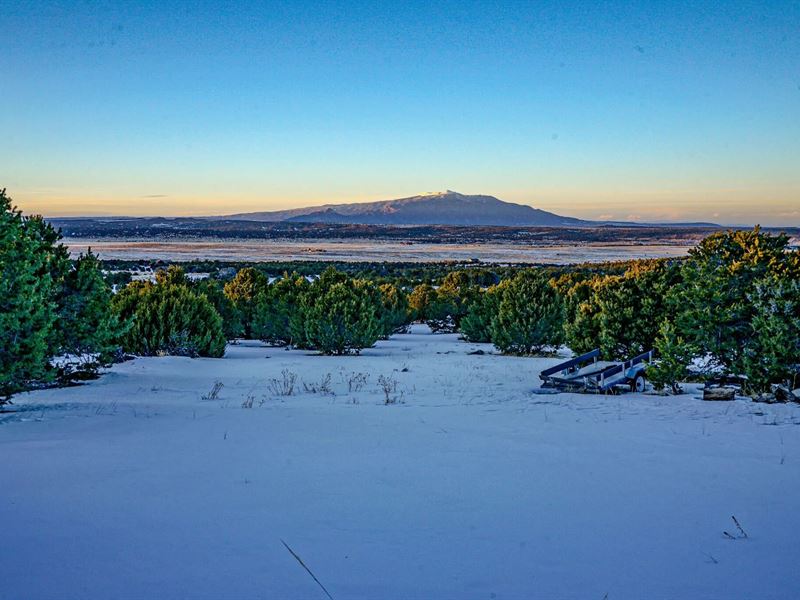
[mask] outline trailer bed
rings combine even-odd
[[[567,391],[594,392],[607,392],[626,387],[631,390],[637,385],[643,385],[645,364],[652,359],[653,351],[646,352],[622,362],[606,361],[599,360],[599,348],[549,368],[541,372],[540,377],[544,388],[555,388]]]

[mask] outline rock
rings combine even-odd
[[[775,402],[786,403],[793,400],[792,393],[787,386],[781,385],[772,386],[772,392],[775,398]]]
[[[800,387],[796,389],[792,390],[793,401],[796,402],[800,403]]]
[[[703,391],[703,400],[708,401],[731,401],[735,399],[736,392],[736,388],[720,386],[721,387],[706,387]]]
[[[777,403],[776,396],[772,393],[768,393],[764,392],[756,395],[751,398],[755,402],[759,402],[766,403],[770,404]]]
[[[486,353],[481,349],[477,349],[477,350],[470,352],[466,353],[469,355],[483,355]]]

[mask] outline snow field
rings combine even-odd
[[[557,360],[491,355],[492,346],[465,343],[453,335],[431,335],[419,325],[409,334],[395,336],[356,357],[324,357],[247,342],[229,347],[225,359],[147,358],[121,364],[89,385],[20,395],[11,414],[0,415],[0,598],[326,598],[324,592],[281,542],[286,542],[335,598],[796,598],[800,589],[800,427],[800,406],[703,402],[690,393],[676,398],[634,393],[620,396],[532,395],[539,371]],[[297,376],[292,395],[283,395],[284,371]],[[217,380],[223,384],[215,400],[207,398]],[[742,539],[730,516],[735,515],[748,537]],[[389,382],[390,406],[379,376]],[[369,377],[359,390],[358,372]]]

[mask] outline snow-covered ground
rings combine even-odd
[[[694,397],[555,395],[531,395],[539,371],[554,360],[468,354],[481,346],[417,328],[353,357],[323,357],[248,343],[230,347],[225,359],[148,358],[123,363],[89,385],[17,396],[14,413],[0,415],[0,598],[326,598],[324,592],[283,543],[298,556],[334,598],[610,598],[798,598],[800,584],[800,406],[702,402]],[[298,374],[295,394],[281,397],[270,381],[284,370]],[[379,376],[397,381],[397,404],[385,406]],[[347,391],[354,372],[370,378],[361,391]],[[332,393],[304,391],[329,374]],[[730,540],[723,532],[741,536],[730,516],[735,515],[748,537]],[[224,384],[217,399],[205,399],[216,380]]]

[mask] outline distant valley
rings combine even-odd
[[[605,224],[639,225],[635,223],[599,222],[563,216],[526,205],[507,202],[490,195],[470,195],[449,190],[404,198],[362,203],[332,204],[288,210],[245,213],[227,216],[221,218],[250,221],[349,224],[397,225],[507,226],[514,227],[589,227]],[[716,227],[714,223],[688,223],[675,225],[691,226]]]
[[[527,206],[505,202],[490,196],[470,196],[449,191],[394,200],[208,217],[88,217],[47,219],[61,230],[72,252],[81,252],[90,247],[108,257],[236,260],[243,257],[252,260],[279,260],[283,259],[408,261],[453,260],[473,259],[487,262],[564,263],[682,255],[705,236],[721,228],[711,223],[655,224],[596,222],[566,217]],[[796,240],[800,234],[797,229],[787,232]]]

